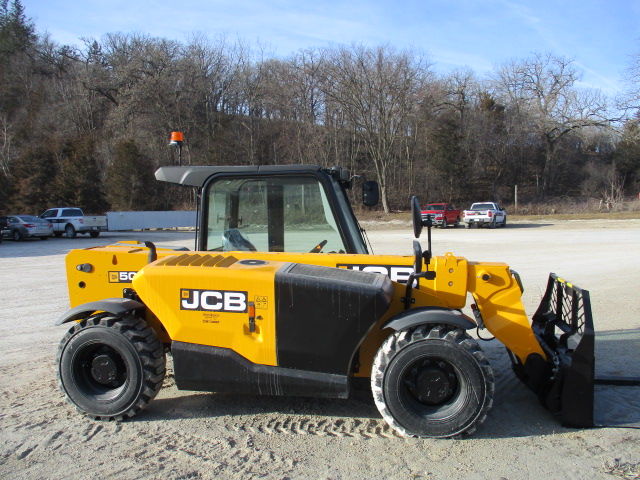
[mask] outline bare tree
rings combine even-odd
[[[630,55],[629,65],[624,73],[623,80],[627,87],[621,99],[619,99],[619,107],[624,110],[632,109],[636,110],[640,109],[640,39],[637,43],[637,50]]]
[[[581,79],[581,73],[575,67],[572,60],[550,54],[537,53],[528,59],[508,62],[498,69],[493,78],[496,90],[510,106],[528,118],[531,130],[537,134],[542,143],[544,151],[544,162],[542,170],[542,191],[545,195],[553,190],[563,160],[556,153],[560,140],[570,132],[589,126],[608,126],[610,117],[604,96],[597,90],[577,89],[574,84]]]
[[[390,211],[387,192],[389,174],[401,154],[397,148],[399,141],[404,135],[408,117],[414,113],[429,67],[425,57],[408,51],[400,52],[386,45],[375,48],[368,48],[361,46],[343,47],[334,51],[327,72],[326,93],[338,104],[362,139],[369,157],[373,164],[380,186],[382,203],[385,213]]]
[[[443,105],[453,109],[459,117],[459,123],[460,133],[464,133],[466,117],[470,109],[475,106],[479,88],[479,84],[473,71],[467,67],[455,69],[447,76],[446,76],[443,83],[446,90],[446,96],[443,102]]]
[[[4,177],[10,178],[13,170],[11,169],[15,154],[12,147],[13,139],[14,135],[12,131],[13,127],[9,121],[7,114],[2,114],[0,117],[0,171]]]

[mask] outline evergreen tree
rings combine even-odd
[[[16,193],[13,204],[8,207],[16,213],[38,214],[53,206],[52,201],[55,196],[54,186],[50,180],[56,176],[55,164],[51,161],[52,151],[33,148],[24,152],[19,160],[15,176],[18,180],[15,186]]]
[[[620,142],[614,158],[614,163],[616,172],[622,181],[625,188],[630,190],[634,194],[640,191],[640,118],[637,117],[626,122]]]
[[[115,155],[113,161],[107,170],[106,190],[108,200],[114,210],[121,210],[125,211],[149,209],[153,201],[154,183],[153,169],[150,162],[141,152],[133,139],[125,139],[118,142],[115,149]]]
[[[95,156],[93,140],[86,138],[79,138],[65,145],[61,154],[61,169],[58,179],[57,190],[60,203],[64,206],[73,206],[82,208],[87,213],[104,213],[109,206],[105,203],[102,187],[102,181]]]
[[[0,3],[0,54],[3,58],[23,52],[28,52],[35,44],[37,40],[37,36],[35,32],[35,26],[32,20],[26,16],[24,8],[20,0],[13,0],[9,6],[8,0],[2,0]]]

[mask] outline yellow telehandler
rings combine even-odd
[[[71,251],[66,259],[71,308],[57,322],[72,325],[58,347],[57,364],[59,383],[68,401],[91,418],[123,420],[140,412],[160,390],[165,374],[165,353],[172,354],[176,386],[184,390],[346,398],[356,377],[370,378],[373,397],[382,417],[401,435],[423,437],[449,437],[472,432],[485,419],[494,398],[494,377],[486,355],[467,331],[484,328],[506,346],[518,377],[538,395],[542,403],[568,426],[593,426],[594,333],[588,292],[551,273],[545,295],[531,322],[521,302],[522,286],[518,274],[505,264],[475,262],[451,254],[431,256],[430,220],[427,250],[414,240],[412,256],[372,255],[351,207],[347,190],[361,186],[363,204],[371,206],[378,202],[378,184],[350,176],[346,169],[301,165],[228,167],[211,166],[163,167],[156,172],[156,179],[195,188],[199,205],[195,251],[131,242]],[[413,230],[418,239],[424,226],[416,197],[412,201]],[[473,317],[462,313],[469,292],[473,298]]]

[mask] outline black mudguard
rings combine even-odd
[[[427,324],[443,324],[455,326],[467,330],[476,328],[477,324],[469,317],[458,310],[453,310],[441,307],[425,307],[421,308],[413,308],[402,312],[391,319],[383,325],[383,328],[389,328],[395,331],[405,330],[405,329]]]
[[[145,308],[144,304],[134,300],[126,298],[110,298],[108,299],[86,303],[73,308],[64,313],[56,322],[56,325],[60,325],[85,318],[97,312],[104,311],[116,315],[121,315],[134,310]]]

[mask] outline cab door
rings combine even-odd
[[[235,177],[226,175],[214,179],[205,187],[203,211],[204,216],[201,249],[212,251],[292,252],[297,253],[320,252],[344,253],[348,251],[343,232],[338,224],[331,200],[321,181],[313,175],[276,175],[248,177]]]

